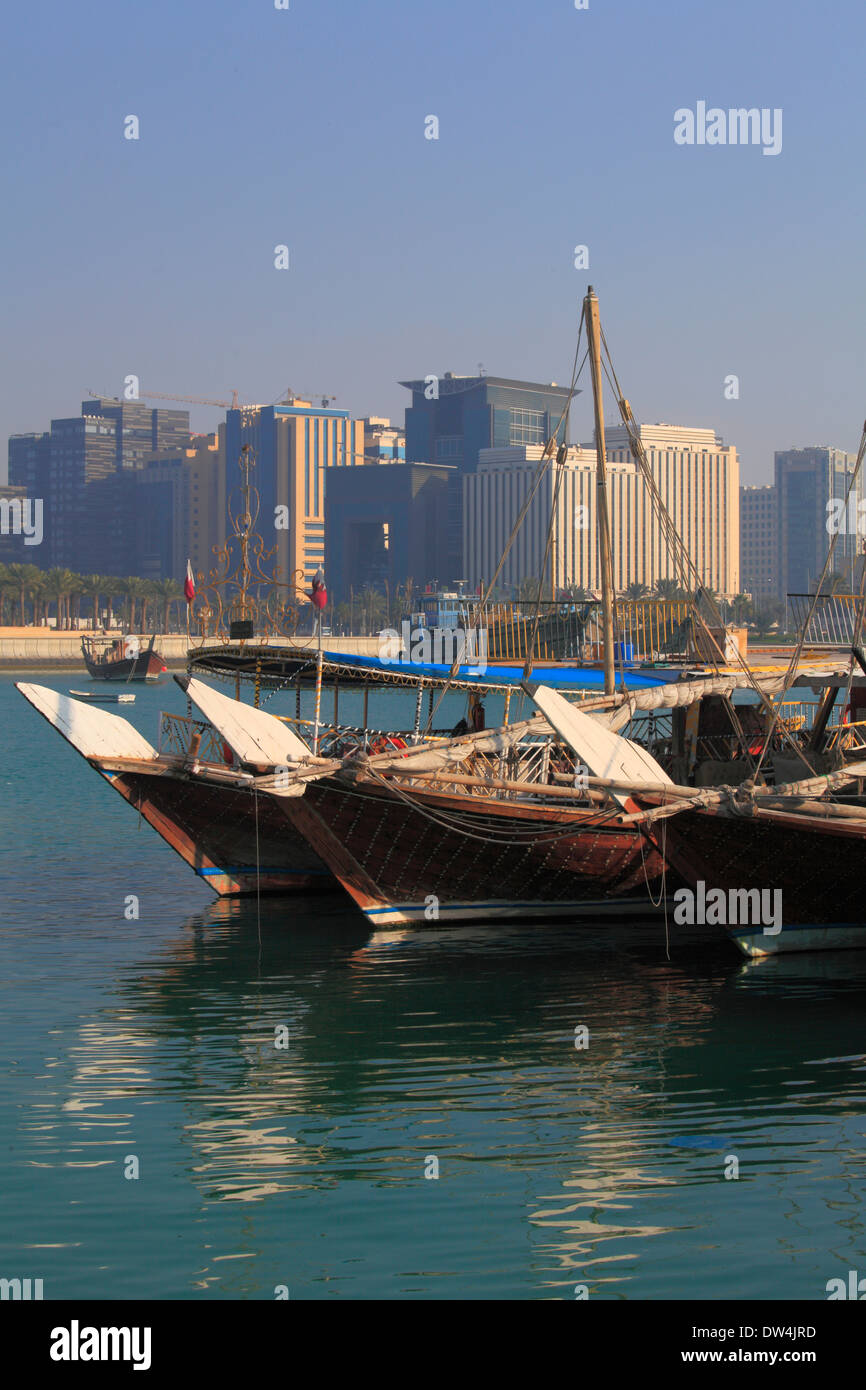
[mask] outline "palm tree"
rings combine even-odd
[[[107,628],[112,628],[114,624],[114,615],[113,608],[115,596],[122,593],[123,581],[116,576],[102,576],[102,588],[106,595],[107,610],[106,621]]]
[[[8,575],[10,584],[14,584],[19,603],[19,618],[21,627],[26,625],[26,605],[28,596],[40,581],[42,572],[32,565],[20,563],[13,563],[8,566]]]
[[[69,625],[68,604],[68,596],[76,578],[70,570],[60,567],[54,567],[45,573],[45,593],[48,598],[54,600],[56,605],[56,630],[61,630]]]
[[[68,609],[71,601],[71,611],[68,626],[78,628],[80,612],[80,602],[84,589],[84,578],[79,574],[72,572],[67,597],[67,603]]]
[[[153,587],[155,592],[154,597],[160,599],[163,605],[163,619],[162,632],[166,634],[169,630],[171,604],[183,598],[183,590],[174,578],[165,578],[154,583]]]
[[[9,570],[6,564],[0,563],[0,627],[5,626],[5,606],[6,598],[11,596],[14,592],[14,586],[9,574]]]
[[[518,586],[518,599],[525,601],[534,601],[538,599],[541,591],[541,583],[537,576],[526,576],[520,582]]]
[[[103,591],[104,578],[96,573],[82,577],[82,584],[81,593],[92,600],[92,611],[91,626],[94,630],[99,626],[100,596]]]
[[[852,587],[848,578],[844,575],[838,572],[833,572],[826,577],[820,591],[823,595],[832,595],[846,593],[850,593]]]
[[[134,575],[130,580],[129,598],[134,611],[136,601],[140,605],[137,611],[138,626],[143,633],[146,629],[146,615],[147,602],[150,597],[150,582]],[[134,624],[132,630],[135,630]]]
[[[362,608],[362,614],[366,613],[367,621],[367,632],[372,633],[382,626],[386,620],[387,611],[384,595],[372,585],[368,583],[363,590],[360,596]]]
[[[7,571],[6,575],[0,578],[0,626],[5,626],[5,610],[6,600],[10,600],[10,619],[14,617],[14,602],[18,592],[14,579],[9,576]]]
[[[144,581],[135,576],[129,576],[124,579],[118,580],[118,590],[126,600],[125,624],[129,632],[136,632],[136,603],[143,598],[143,591]]]
[[[682,591],[674,579],[660,579],[656,581],[655,588],[656,595],[661,599],[672,600],[679,599],[682,595]]]
[[[47,620],[44,612],[46,591],[45,572],[37,569],[31,578],[30,587],[30,594],[33,607],[33,620],[35,627],[40,625]]]
[[[629,584],[626,588],[624,594],[625,598],[632,601],[636,601],[645,597],[649,592],[645,584],[636,581]]]

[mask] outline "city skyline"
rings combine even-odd
[[[190,4],[178,13],[160,0],[116,26],[114,9],[97,0],[87,14],[60,11],[46,30],[39,10],[18,17],[21,56],[4,83],[9,190],[7,318],[0,426],[6,436],[44,428],[39,406],[50,391],[64,413],[89,390],[119,395],[128,373],[158,390],[268,404],[287,390],[328,393],[355,418],[374,410],[400,419],[406,374],[491,372],[562,383],[570,371],[580,300],[589,281],[596,286],[617,371],[639,421],[707,422],[738,446],[745,483],[770,482],[775,450],[814,444],[853,450],[864,407],[859,395],[862,192],[850,178],[845,137],[859,126],[857,57],[866,19],[852,2],[836,7],[838,24],[815,26],[813,13],[771,0],[758,8],[736,0],[719,16],[685,5],[518,3],[468,7],[446,0],[432,12],[383,0],[364,5]],[[781,111],[775,157],[752,145],[677,143],[677,111]],[[573,410],[572,441],[590,437],[590,408],[585,396]],[[192,406],[191,426],[204,434],[219,423],[215,411]],[[738,398],[724,395],[731,376],[738,377]],[[284,245],[288,269],[275,268]]]

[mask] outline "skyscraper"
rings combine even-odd
[[[778,512],[776,487],[772,485],[740,486],[740,581],[743,592],[749,592],[757,603],[778,595],[779,570],[778,549]]]
[[[843,515],[839,515],[846,495],[857,456],[830,446],[811,446],[775,452],[775,482],[778,511],[778,592],[781,597],[788,593],[807,593],[821,575],[831,540],[834,521],[840,527],[831,568],[839,573],[850,574],[858,549],[857,521],[859,504],[864,496],[863,479],[859,478],[852,496],[853,507]]]
[[[331,468],[364,465],[364,421],[352,419],[347,411],[318,407],[297,398],[278,405],[245,407],[227,411],[225,433],[225,493],[229,501],[238,488],[240,477],[238,465],[242,447],[249,444],[255,461],[250,478],[259,495],[259,513],[256,528],[264,539],[265,548],[278,547],[269,567],[279,565],[281,581],[291,583],[307,591],[317,568],[325,562],[325,505],[326,475]]]
[[[704,586],[731,597],[739,588],[739,468],[736,447],[723,445],[713,430],[653,424],[640,429],[650,470]],[[476,474],[465,476],[465,576],[471,586],[490,581],[517,517],[536,477],[543,447],[535,445],[483,451]],[[609,431],[607,467],[614,585],[620,593],[633,582],[652,588],[658,580],[678,578],[644,480],[633,459],[624,429]],[[594,444],[568,449],[558,501],[553,546],[544,579],[548,584],[552,567],[556,589],[582,588],[596,593],[600,589],[596,481],[596,456]],[[501,575],[500,584],[516,589],[525,578],[540,578],[554,498],[554,470],[549,468],[515,539]]]
[[[9,441],[9,466],[17,485],[26,488],[28,496],[43,498],[45,543],[33,549],[32,562],[43,568],[58,566],[82,572],[128,574],[135,566],[135,475],[147,457],[160,450],[181,449],[190,442],[188,411],[152,409],[140,403],[104,398],[83,401],[80,416],[54,419],[47,433],[12,436]]]
[[[568,389],[552,383],[544,384],[487,376],[457,376],[449,372],[440,377],[434,376],[399,383],[412,392],[412,405],[405,410],[407,461],[455,466],[456,471],[449,483],[449,520],[443,547],[442,580],[462,578],[463,476],[476,472],[481,449],[541,445],[554,435],[560,444],[568,441]]]

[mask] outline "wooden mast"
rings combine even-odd
[[[605,694],[612,694],[615,690],[612,559],[606,473],[606,448],[602,391],[601,346],[598,300],[593,288],[589,285],[584,303],[592,381],[594,406],[597,462],[596,475],[597,524],[602,595],[604,686]]]

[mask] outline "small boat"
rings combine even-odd
[[[134,693],[128,692],[110,693],[106,692],[84,691],[70,689],[69,694],[79,699],[100,703],[119,703],[130,704],[135,702],[136,697]]]
[[[136,637],[122,635],[116,639],[83,636],[81,644],[83,657],[91,678],[109,681],[157,681],[167,668],[160,653],[154,649],[155,636],[151,638],[147,647],[142,649]]]

